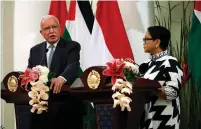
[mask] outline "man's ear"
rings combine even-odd
[[[41,35],[42,34],[42,30],[40,30]]]

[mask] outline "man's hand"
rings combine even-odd
[[[52,79],[50,87],[50,89],[53,89],[53,93],[57,94],[58,92],[59,94],[63,85],[64,85],[65,81],[62,77],[58,77],[53,79]]]

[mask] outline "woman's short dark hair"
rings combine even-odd
[[[160,48],[164,50],[166,50],[169,44],[170,37],[171,35],[170,36],[170,31],[164,27],[160,26],[152,26],[148,28],[148,31],[154,40],[159,39],[160,39],[161,43],[160,44]]]

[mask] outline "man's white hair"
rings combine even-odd
[[[43,20],[51,18],[54,18],[58,23],[60,25],[58,18],[53,15],[46,15],[42,17],[40,21],[40,28],[42,23],[43,21]]]

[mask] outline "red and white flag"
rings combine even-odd
[[[129,58],[134,59],[134,58],[130,44],[127,36],[123,22],[120,11],[117,1],[98,1],[97,6],[95,19],[90,42],[88,48],[88,52],[87,59],[86,64],[87,62],[87,67],[100,65],[104,65],[109,61],[113,60],[115,58]]]

